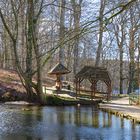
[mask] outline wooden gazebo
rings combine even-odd
[[[91,94],[91,98],[92,100],[95,96],[96,92],[97,83],[99,80],[104,82],[107,86],[107,91],[106,96],[108,101],[109,100],[111,96],[111,80],[108,72],[106,68],[98,67],[86,66],[78,72],[75,77],[76,89],[76,97],[81,94],[80,93],[81,82],[86,79],[89,80],[90,84],[91,82],[90,90]]]
[[[57,90],[61,90],[62,86],[61,76],[65,74],[71,73],[70,72],[65,66],[60,63],[57,64],[47,73],[51,75],[56,75],[56,85],[55,86]]]

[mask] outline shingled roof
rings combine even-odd
[[[99,80],[103,80],[110,81],[110,77],[108,72],[106,68],[99,67],[85,66],[85,67],[81,69],[82,70],[78,72],[75,77],[78,78],[90,79]]]
[[[52,75],[55,74],[66,74],[71,72],[65,67],[65,66],[60,63],[57,64],[47,73]]]

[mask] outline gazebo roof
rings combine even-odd
[[[82,68],[81,71],[78,72],[75,77],[77,78],[90,79],[97,80],[110,81],[111,80],[108,72],[106,68],[98,67],[88,66],[86,66]]]
[[[52,75],[55,74],[66,74],[71,72],[65,67],[65,66],[60,63],[57,64],[47,73]]]

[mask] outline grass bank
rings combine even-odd
[[[78,105],[76,104],[83,105],[96,105],[102,102],[101,100],[93,100],[79,99],[64,97],[63,97],[55,95],[45,95],[45,93],[42,97],[43,104],[46,105],[58,106],[71,105]]]

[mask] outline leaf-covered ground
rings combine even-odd
[[[26,100],[27,95],[25,90],[20,81],[20,79],[18,75],[15,71],[9,70],[0,69],[0,100],[4,101],[6,100],[7,102],[7,100],[11,101],[18,100]],[[52,86],[54,84],[54,80],[50,78],[44,78],[43,85]]]

